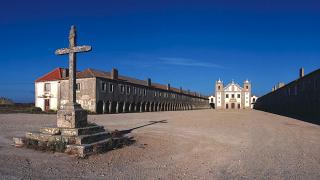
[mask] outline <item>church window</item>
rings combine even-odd
[[[240,98],[241,97],[240,94],[237,94],[237,98]]]
[[[220,90],[220,86],[218,86],[218,90]]]
[[[144,90],[144,96],[148,95],[147,94],[147,90],[145,88]]]
[[[81,86],[80,83],[76,83],[76,91],[80,91],[81,90]]]
[[[232,98],[235,98],[235,96],[236,95],[232,94]]]
[[[49,83],[45,83],[44,86],[44,91],[49,92],[51,89],[51,84]]]
[[[114,85],[113,84],[109,84],[109,92],[113,92],[114,90]]]
[[[229,94],[226,94],[226,98],[229,98]]]

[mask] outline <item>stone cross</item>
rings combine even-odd
[[[76,104],[76,53],[87,52],[91,51],[91,46],[85,46],[87,45],[81,46],[77,46],[76,39],[77,35],[76,34],[76,29],[74,25],[72,26],[71,27],[69,37],[69,48],[67,48],[57,49],[55,52],[56,55],[62,55],[69,54],[69,103],[72,104]]]

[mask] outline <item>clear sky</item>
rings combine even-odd
[[[5,96],[19,102],[27,102],[34,101],[34,80],[57,67],[67,67],[67,56],[54,56],[55,49],[68,46],[68,35],[69,29],[72,24],[76,25],[78,32],[78,45],[93,45],[93,52],[78,55],[78,70],[89,68],[110,71],[112,67],[116,67],[121,74],[143,79],[150,77],[153,81],[200,92],[206,95],[212,94],[215,81],[220,77],[225,83],[229,82],[233,79],[241,84],[247,78],[252,82],[253,93],[260,96],[270,91],[273,85],[279,82],[290,82],[298,77],[298,69],[304,66],[307,73],[320,68],[320,0],[287,1],[281,0],[232,0],[210,1],[142,0],[87,0],[67,1],[3,0],[0,6],[0,96]]]

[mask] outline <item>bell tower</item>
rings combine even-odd
[[[243,86],[243,93],[242,97],[245,97],[242,100],[242,105],[245,105],[241,107],[247,108],[246,109],[251,107],[251,82],[250,84],[249,80],[245,80],[247,81],[244,81]]]
[[[223,92],[224,87],[223,83],[220,79],[220,77],[218,81],[216,81],[215,88],[215,105],[217,109],[220,109],[224,107],[224,103],[223,99],[224,95],[224,90]]]

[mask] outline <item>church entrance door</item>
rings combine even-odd
[[[231,109],[235,109],[235,103],[231,103]]]
[[[50,109],[50,99],[45,99],[45,111],[49,111]]]

